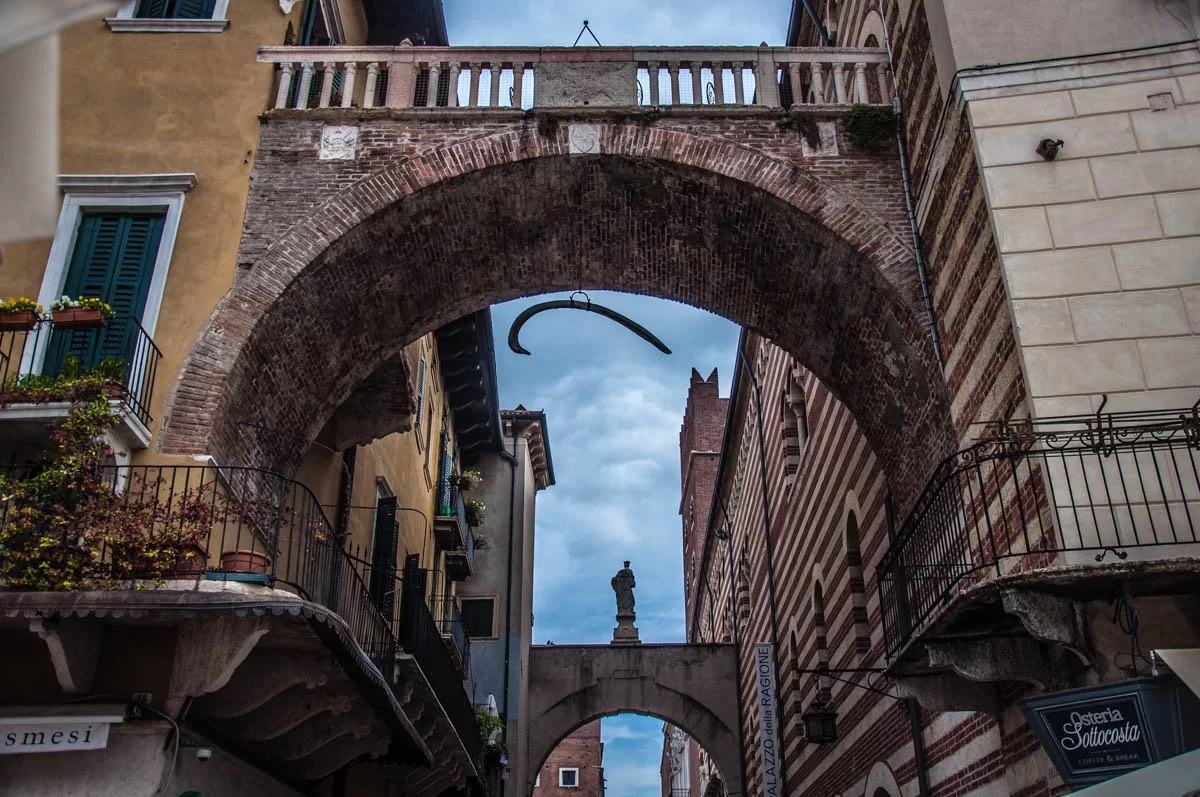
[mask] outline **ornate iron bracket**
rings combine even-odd
[[[528,355],[532,354],[519,343],[519,333],[526,322],[536,314],[553,309],[579,309],[596,313],[612,320],[632,331],[665,354],[672,354],[671,350],[658,338],[638,323],[615,311],[592,302],[585,291],[575,291],[568,300],[554,300],[538,303],[528,308],[518,315],[511,325],[508,338],[509,347],[514,353]],[[581,295],[585,298],[582,303],[574,298]]]

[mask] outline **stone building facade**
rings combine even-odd
[[[532,791],[534,797],[605,797],[605,781],[603,759],[604,744],[601,740],[601,719],[582,726],[563,739],[554,749],[541,767]]]

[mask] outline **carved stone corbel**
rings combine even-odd
[[[968,680],[985,682],[1018,681],[1031,684],[1040,689],[1046,689],[1055,679],[1040,644],[1031,639],[1017,638],[987,638],[971,640],[933,641],[926,643],[930,665],[935,668],[946,667]]]
[[[309,654],[284,655],[278,651],[265,651],[260,649],[250,655],[236,671],[228,684],[220,690],[203,698],[197,707],[204,715],[220,718],[227,718],[247,714],[265,704],[277,695],[294,686],[302,685],[311,690],[326,683],[335,666],[332,657]]]
[[[1035,639],[1060,645],[1074,653],[1085,667],[1092,664],[1089,648],[1084,608],[1076,602],[1038,591],[1013,589],[1003,592],[1002,601],[1004,610],[1018,618],[1024,627]]]
[[[35,618],[30,621],[30,630],[38,635],[46,643],[60,688],[66,693],[77,694],[90,691],[97,664],[103,632],[103,626],[98,621],[73,618]]]
[[[390,744],[390,732],[377,720],[367,727],[367,733],[360,737],[345,735],[326,745],[307,757],[289,766],[289,774],[304,780],[318,780],[336,771],[346,764],[363,755],[377,757],[386,753]]]
[[[268,620],[261,617],[218,617],[185,622],[179,627],[171,679],[166,708],[168,713],[177,715],[185,699],[214,692],[224,687],[261,638],[268,630]]]
[[[999,704],[992,684],[970,681],[952,673],[939,673],[934,675],[902,677],[895,682],[901,697],[911,697],[916,699],[923,709],[934,711],[973,711],[999,714]]]

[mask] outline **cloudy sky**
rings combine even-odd
[[[684,640],[678,436],[692,367],[706,375],[719,366],[722,393],[727,395],[738,328],[719,317],[681,305],[643,297],[593,292],[592,297],[630,316],[662,338],[674,353],[667,357],[621,327],[591,314],[563,309],[538,316],[526,326],[521,338],[532,357],[515,356],[503,344],[513,317],[537,298],[520,300],[493,308],[502,405],[546,409],[557,483],[539,497],[536,541],[534,638],[538,643],[605,642],[611,639],[615,607],[609,579],[628,557],[636,574],[638,623],[643,641]],[[792,3],[779,0],[443,0],[451,45],[571,45],[586,18],[602,45],[735,45],[782,44]],[[603,722],[608,797],[656,797],[659,793],[660,721],[624,714]]]

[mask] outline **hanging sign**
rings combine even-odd
[[[1102,781],[1185,752],[1188,747],[1187,739],[1200,740],[1196,734],[1198,715],[1196,697],[1167,678],[1143,678],[1039,696],[1026,700],[1023,707],[1029,722],[1055,766],[1071,788]]]
[[[758,708],[760,748],[762,767],[762,797],[781,797],[782,765],[779,741],[776,692],[776,677],[772,644],[756,644],[754,657],[756,702]]]

